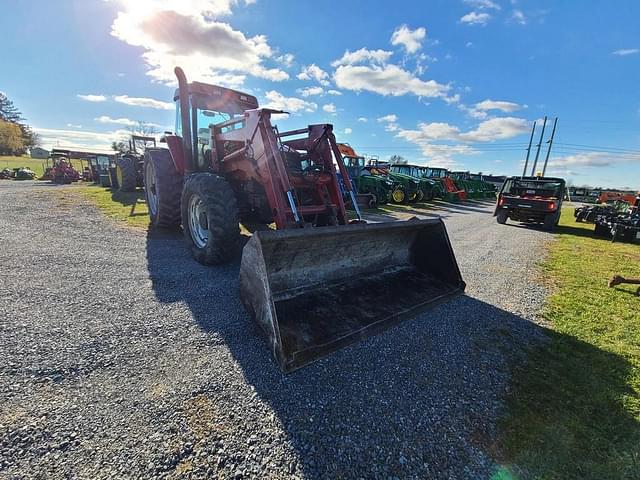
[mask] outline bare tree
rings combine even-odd
[[[389,161],[391,165],[405,165],[409,162],[405,158],[399,155],[395,154],[390,156]]]

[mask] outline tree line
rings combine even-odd
[[[26,124],[21,112],[17,109],[13,103],[4,93],[0,92],[0,155],[21,155],[27,152],[27,150],[35,146],[39,145],[40,141],[38,134],[27,124]]]

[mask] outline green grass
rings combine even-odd
[[[552,243],[548,258],[543,264],[543,273],[553,291],[544,310],[544,318],[549,324],[548,343],[529,352],[527,364],[516,371],[513,387],[508,399],[509,411],[502,424],[503,435],[498,445],[504,464],[520,467],[506,470],[514,472],[521,470],[525,478],[558,479],[640,479],[640,298],[634,295],[637,286],[628,285],[608,289],[607,280],[614,274],[640,278],[640,245],[614,243],[592,236],[594,225],[575,223],[572,213],[573,208],[567,205],[562,215],[558,240]]]
[[[108,217],[116,221],[122,222],[134,227],[146,228],[149,223],[148,210],[144,198],[144,193],[140,188],[135,192],[124,192],[116,191],[98,186],[77,186],[72,191],[80,194],[87,199],[97,207]]]
[[[43,175],[47,160],[45,159],[33,159],[27,156],[0,156],[0,170],[7,168],[12,169],[16,168],[27,167],[34,171],[39,177]],[[81,164],[80,160],[72,160],[73,166],[80,172],[82,172],[82,167],[87,165],[86,160]],[[50,161],[49,162],[49,166],[51,166]]]

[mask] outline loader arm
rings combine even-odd
[[[300,227],[318,217],[325,218],[325,225],[343,225],[348,222],[345,208],[338,182],[332,154],[336,156],[337,164],[348,180],[348,174],[336,145],[331,125],[312,125],[307,128],[278,133],[270,121],[271,114],[280,112],[267,109],[246,110],[242,119],[211,126],[215,157],[214,161],[228,178],[242,182],[253,180],[263,186],[277,229]],[[238,128],[229,128],[233,124]]]

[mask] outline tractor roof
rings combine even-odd
[[[192,102],[199,108],[235,114],[240,114],[247,110],[258,108],[258,102],[256,97],[245,93],[230,89],[198,82],[193,82],[188,85],[190,95],[192,96]],[[174,94],[174,101],[177,101],[179,97],[179,91],[177,88]]]

